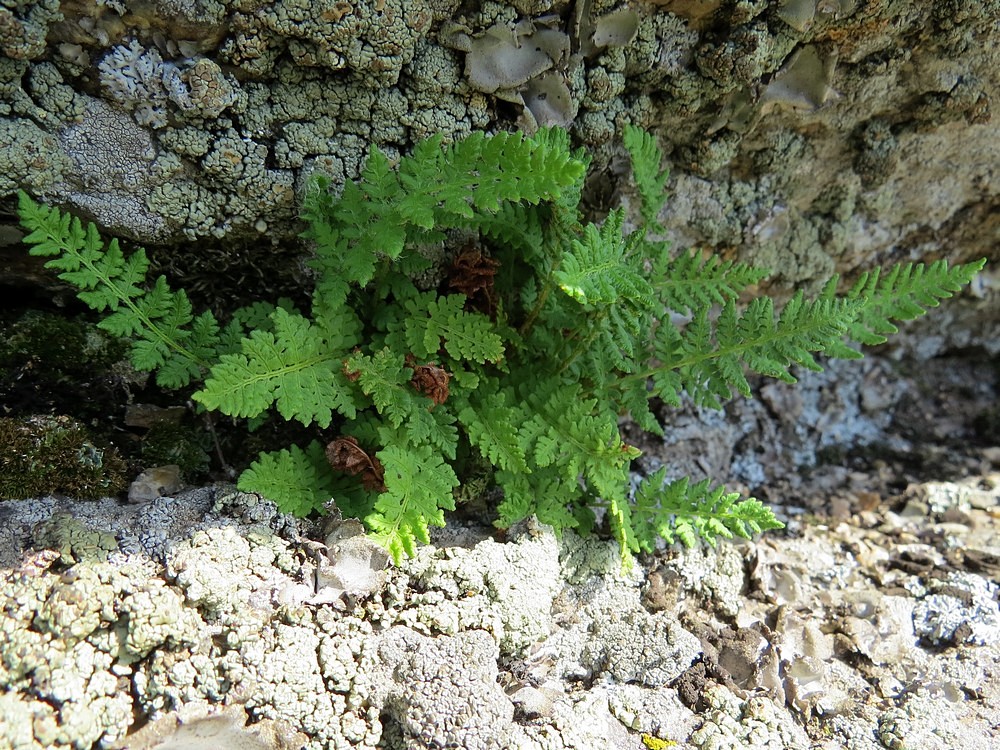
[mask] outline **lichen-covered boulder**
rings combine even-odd
[[[671,200],[663,218],[671,238],[684,247],[697,243],[777,270],[779,286],[802,286],[898,255],[927,259],[944,246],[957,262],[994,253],[987,221],[995,192],[981,170],[998,159],[990,94],[999,88],[994,3],[874,2],[794,0],[779,3],[655,2],[628,8],[605,1],[458,4],[457,0],[355,0],[197,3],[167,0],[136,5],[85,0],[68,4],[18,2],[3,12],[5,34],[0,35],[0,194],[20,188],[94,217],[110,231],[147,242],[289,240],[296,235],[299,200],[312,172],[328,172],[336,184],[355,177],[372,144],[395,156],[434,132],[453,139],[474,130],[561,124],[592,152],[596,172],[618,163],[620,131],[626,122],[658,129],[672,167]]]

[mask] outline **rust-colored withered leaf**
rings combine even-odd
[[[360,377],[361,373],[357,370],[353,370],[349,368],[347,360],[344,360],[342,367],[342,371],[346,378],[351,382],[356,382]]]
[[[414,372],[411,382],[416,389],[425,394],[436,404],[443,404],[449,396],[449,383],[451,374],[434,363],[424,365],[417,365],[413,367]]]
[[[368,454],[351,435],[335,439],[326,446],[326,455],[330,464],[335,470],[342,471],[353,476],[360,476],[363,486],[369,490],[382,492],[386,489],[384,483],[384,469],[378,459]]]
[[[449,287],[467,296],[467,307],[478,310],[492,317],[496,314],[496,303],[494,291],[494,280],[500,262],[482,253],[476,246],[470,245],[464,248],[455,256],[449,271]]]

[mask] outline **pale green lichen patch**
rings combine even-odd
[[[0,622],[3,637],[0,646],[0,683],[7,690],[9,702],[20,702],[18,712],[4,715],[7,725],[4,737],[21,736],[25,742],[24,747],[79,748],[121,737],[133,720],[132,702],[121,661],[120,625],[124,625],[122,607],[134,586],[147,578],[148,572],[140,566],[117,568],[109,564],[84,562],[74,566],[61,575],[8,570],[4,584],[4,617]],[[170,612],[147,613],[166,627]],[[58,713],[50,713],[45,706],[59,705]]]
[[[7,57],[15,59],[31,60],[43,54],[50,25],[62,19],[59,0],[43,0],[36,2],[29,0],[14,0],[5,4],[0,10],[0,48]]]
[[[4,117],[0,122],[0,141],[6,145],[0,152],[0,193],[9,194],[19,187],[44,192],[62,180],[73,163],[58,147],[58,142],[54,136],[29,119],[10,118]]]
[[[534,533],[522,529],[515,544],[480,543],[472,550],[420,550],[417,556],[403,564],[403,568],[424,592],[413,598],[400,615],[402,621],[422,625],[434,632],[453,634],[469,628],[481,628],[493,634],[506,653],[519,653],[548,632],[551,626],[550,601],[559,586],[558,544],[552,532],[546,529]]]
[[[287,543],[269,533],[256,533],[242,534],[233,527],[224,526],[197,532],[190,539],[177,545],[167,556],[167,569],[171,577],[183,590],[188,603],[210,614],[219,614],[256,605],[261,610],[270,611],[272,604],[266,596],[252,599],[256,589],[267,586],[276,587],[293,583],[288,577],[277,572],[276,565],[288,564]]]
[[[118,550],[118,540],[112,531],[95,528],[67,513],[61,512],[55,514],[48,520],[36,528],[35,533],[39,542],[47,548],[58,552],[63,562],[69,564],[85,560],[94,562],[107,560],[110,555]]]
[[[201,619],[194,610],[186,606],[184,597],[158,579],[153,579],[134,591],[122,602],[121,611],[127,618],[127,635],[123,645],[132,657],[141,658],[157,647],[167,644],[173,646],[194,645],[197,641],[202,625]]]

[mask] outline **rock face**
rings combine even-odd
[[[634,3],[629,11],[609,0],[461,4],[457,0],[233,1],[65,2],[19,0],[0,11],[0,195],[21,188],[94,217],[108,230],[147,242],[175,243],[197,238],[293,238],[298,201],[307,176],[318,169],[339,181],[353,177],[373,144],[395,155],[433,132],[456,138],[473,130],[562,122],[595,154],[595,167],[614,171],[622,126],[628,121],[659,131],[674,169],[668,223],[680,244],[702,244],[778,270],[785,285],[805,285],[826,275],[888,260],[946,255],[959,261],[996,253],[998,189],[990,168],[1000,160],[1000,140],[990,98],[1000,89],[999,5],[994,1],[818,0],[725,3],[676,0]]]
[[[52,498],[0,503],[0,747],[51,748],[191,746],[192,737],[247,747],[405,747],[632,748],[679,740],[694,748],[993,747],[1000,721],[997,490],[1000,481],[994,375],[983,362],[962,363],[930,385],[902,382],[896,363],[883,357],[850,374],[838,367],[804,379],[800,391],[767,385],[756,402],[714,415],[685,411],[669,417],[668,442],[643,448],[671,471],[771,489],[767,500],[788,510],[789,537],[693,552],[665,551],[624,574],[610,545],[525,525],[501,545],[482,530],[448,529],[401,567],[383,572],[353,535],[349,561],[257,497],[210,489],[133,506]],[[95,219],[111,233],[159,244],[293,240],[301,191],[315,171],[350,180],[374,144],[396,156],[425,136],[561,122],[595,155],[591,198],[597,207],[618,196],[621,126],[631,122],[657,131],[673,168],[666,222],[674,240],[775,268],[782,288],[809,286],[828,275],[901,259],[997,257],[1000,139],[990,100],[1000,88],[1000,4],[994,0],[654,0],[520,0],[474,3],[451,0],[149,0],[12,0],[0,8],[0,198],[19,188]],[[984,274],[970,301],[929,319],[906,347],[921,358],[958,346],[998,351],[995,280]],[[950,401],[954,389],[975,395],[974,412]],[[149,718],[148,732],[129,735],[137,717]]]
[[[410,559],[349,593],[316,572],[337,562],[343,529],[323,545],[308,541],[302,523],[276,513],[272,503],[222,487],[157,499],[144,506],[54,499],[0,502],[0,605],[0,746],[23,748],[309,748],[522,748],[526,750],[664,747],[669,740],[695,749],[941,746],[983,750],[995,746],[1000,690],[995,668],[1000,632],[997,493],[1000,453],[994,448],[965,453],[994,468],[977,479],[913,484],[900,496],[873,505],[870,476],[862,493],[838,485],[832,500],[854,511],[826,524],[813,524],[789,505],[789,534],[716,549],[666,550],[623,570],[614,545],[525,522],[500,544],[481,528],[452,525]],[[798,486],[799,497],[830,498],[821,481]]]

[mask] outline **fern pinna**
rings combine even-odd
[[[626,127],[622,141],[632,161],[641,230],[625,232],[625,209],[616,209],[600,224],[582,222],[579,207],[588,160],[560,129],[542,130],[534,136],[478,133],[446,147],[438,137],[424,142],[395,165],[375,148],[360,175],[336,196],[325,178],[315,178],[304,200],[305,236],[314,247],[315,286],[308,315],[285,303],[242,310],[223,329],[208,312],[195,317],[183,292],[171,292],[162,278],[146,288],[144,253],[125,258],[114,241],[105,247],[94,229],[21,196],[21,215],[34,254],[54,256],[50,263],[96,310],[111,309],[102,326],[134,339],[133,362],[171,388],[202,381],[193,397],[202,407],[257,421],[270,411],[325,432],[312,443],[262,454],[239,478],[240,488],[270,496],[282,509],[304,515],[321,509],[331,497],[345,515],[358,516],[397,559],[428,539],[430,526],[442,526],[464,484],[493,483],[503,491],[494,522],[504,528],[532,514],[558,529],[592,530],[602,510],[625,558],[665,540],[687,545],[781,527],[770,508],[717,487],[655,472],[630,492],[630,465],[639,452],[623,441],[618,424],[624,413],[647,431],[662,432],[648,405],[653,398],[719,407],[736,393],[750,395],[747,371],[794,382],[794,367],[820,368],[815,356],[859,358],[851,343],[880,344],[900,320],[914,318],[967,284],[984,263],[906,265],[864,275],[840,296],[836,277],[812,300],[799,293],[780,309],[766,296],[738,306],[738,296],[767,275],[760,269],[691,252],[674,253],[659,239],[667,176],[655,138],[638,128]]]

